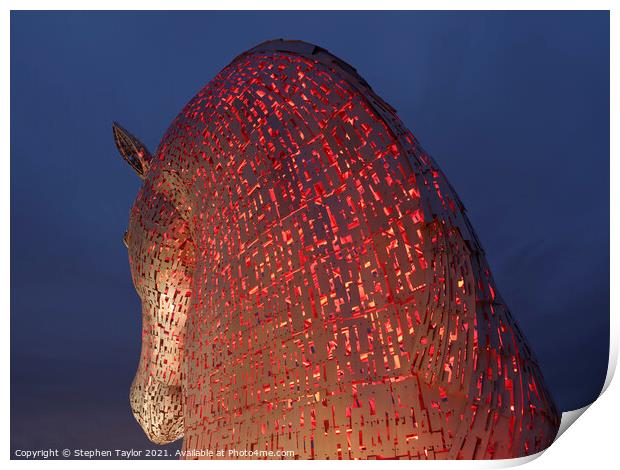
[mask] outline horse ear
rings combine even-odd
[[[112,130],[115,142],[120,154],[141,178],[144,179],[148,171],[150,162],[152,157],[150,153],[144,144],[116,122],[113,122]]]

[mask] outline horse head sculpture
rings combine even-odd
[[[236,58],[187,104],[170,126],[154,154],[118,124],[113,125],[115,141],[122,156],[144,181],[131,212],[126,239],[134,284],[142,302],[142,352],[129,398],[134,415],[152,442],[166,443],[183,436],[184,456],[202,456],[205,449],[227,449],[227,456],[286,456],[291,450],[296,458],[451,458],[480,459],[517,457],[541,451],[553,441],[560,419],[534,356],[497,290],[484,254],[462,204],[445,176],[388,104],[381,100],[352,67],[315,45],[281,40],[264,43]]]

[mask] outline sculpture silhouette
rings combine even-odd
[[[317,46],[295,41],[270,41],[239,56],[189,102],[167,130],[154,156],[131,134],[115,123],[113,130],[118,150],[144,181],[131,212],[126,240],[134,285],[141,298],[143,327],[141,360],[130,393],[132,412],[152,442],[165,443],[184,436],[183,447],[186,457],[203,457],[206,450],[225,449],[227,457],[284,457],[279,451],[293,451],[296,458],[336,458],[488,459],[517,457],[537,452],[551,444],[560,421],[533,354],[496,289],[485,256],[460,200],[438,167],[401,122],[392,108],[377,96],[353,68]]]

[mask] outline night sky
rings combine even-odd
[[[392,12],[258,12],[120,13],[12,12],[11,23],[11,448],[152,448],[129,413],[128,392],[139,358],[140,305],[132,286],[123,234],[141,181],[115,151],[110,123],[116,119],[154,150],[167,127],[186,102],[238,54],[269,38],[300,39],[320,45],[355,67],[379,95],[398,110],[399,115],[441,167],[460,196],[485,249],[501,294],[533,347],[553,396],[562,410],[571,410],[590,404],[599,394],[607,369],[609,328],[609,21],[608,12]]]

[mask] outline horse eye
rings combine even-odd
[[[127,249],[128,247],[128,231],[125,231],[123,238],[123,242]]]

